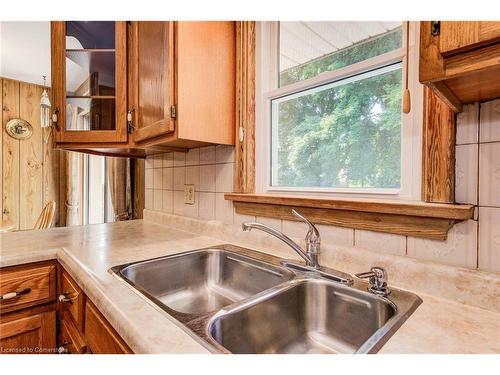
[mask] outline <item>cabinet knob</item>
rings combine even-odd
[[[68,342],[66,339],[62,344],[62,345],[57,348],[57,353],[60,354],[69,354],[69,351],[67,347],[69,343]]]
[[[72,304],[73,302],[73,301],[69,296],[68,298],[68,293],[63,292],[58,298],[59,302],[63,303],[67,303]]]

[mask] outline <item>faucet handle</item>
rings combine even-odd
[[[321,241],[320,235],[318,230],[314,224],[299,212],[297,210],[293,209],[292,210],[292,214],[298,218],[309,226],[309,228],[308,232],[306,236],[306,242],[309,244],[319,245]]]
[[[364,278],[368,278],[371,286],[368,290],[373,293],[378,295],[385,296],[389,295],[390,291],[387,285],[388,278],[387,273],[384,268],[380,267],[372,267],[371,270],[372,271],[360,273],[355,274],[356,277],[364,279]]]

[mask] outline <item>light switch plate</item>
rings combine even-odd
[[[193,184],[185,184],[184,187],[184,203],[187,204],[193,205],[195,202],[195,185]]]

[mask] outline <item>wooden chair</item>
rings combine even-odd
[[[55,210],[56,205],[54,201],[49,201],[45,206],[42,211],[34,227],[34,229],[46,229],[50,227],[53,219],[54,218]]]

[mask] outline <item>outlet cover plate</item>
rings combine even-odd
[[[187,204],[193,205],[195,202],[195,185],[193,184],[185,184],[184,187],[184,203]]]

